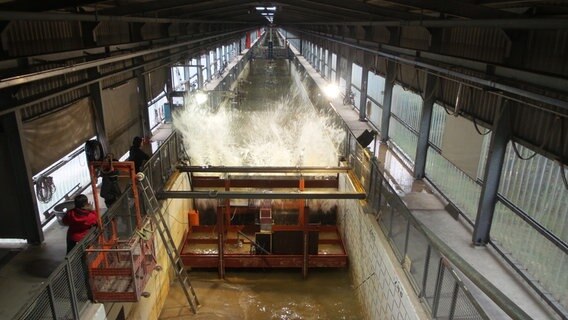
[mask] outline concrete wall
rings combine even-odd
[[[372,215],[365,214],[359,200],[341,200],[338,215],[338,223],[343,240],[349,255],[349,264],[354,290],[363,308],[366,319],[427,319],[428,315],[424,311],[418,298],[414,292],[384,235]],[[356,191],[343,174],[340,182],[342,191]]]
[[[146,286],[145,291],[151,294],[149,298],[142,298],[138,303],[122,303],[106,304],[105,308],[107,311],[107,319],[111,320],[118,319],[123,316],[130,320],[153,320],[158,318],[169,292],[171,283],[176,280],[168,257],[158,233],[155,234],[157,250],[157,262],[162,267],[162,271],[154,271]],[[188,214],[191,204],[191,199],[169,199],[162,202],[162,210],[170,229],[171,234],[179,248],[181,247],[183,240],[188,228]],[[174,173],[165,189],[174,191],[185,190],[189,190],[189,183],[186,174]]]

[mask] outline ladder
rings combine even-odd
[[[157,199],[154,191],[145,175],[138,172],[137,177],[139,186],[144,198],[145,202],[148,207],[148,213],[156,227],[157,230],[164,244],[164,246],[171,262],[177,279],[181,285],[183,291],[190,307],[193,313],[197,314],[197,309],[200,305],[182,260],[163,215],[160,209],[160,204]]]

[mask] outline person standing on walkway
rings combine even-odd
[[[69,226],[67,233],[67,254],[75,247],[75,245],[85,237],[93,226],[97,225],[98,219],[98,213],[93,209],[92,205],[88,202],[88,198],[83,194],[79,194],[74,199],[75,208],[68,211],[62,220],[63,224]]]
[[[142,138],[137,136],[133,140],[131,148],[130,146],[129,156],[127,160],[128,161],[134,161],[135,165],[135,169],[136,173],[140,172],[144,163],[144,162],[149,160],[150,156],[140,149],[142,142]]]

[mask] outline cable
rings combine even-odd
[[[417,84],[417,88],[420,93],[421,97],[423,93],[420,83],[420,79],[419,70],[418,68],[415,68],[415,79]]]
[[[485,136],[486,135],[492,132],[492,130],[490,129],[486,129],[488,130],[484,133],[482,133],[478,127],[476,120],[475,116],[474,118],[473,116],[473,121],[475,129],[479,135]]]
[[[36,182],[36,193],[38,200],[42,202],[43,203],[49,203],[51,200],[56,190],[56,188],[53,182],[53,178],[49,176],[40,176]]]
[[[511,140],[512,145],[515,153],[519,159],[524,160],[529,160],[536,156],[539,153],[535,151],[531,156],[524,158],[526,157],[521,156],[521,155],[517,148],[515,141]]]
[[[568,178],[566,176],[565,169],[565,165],[559,161],[560,168],[560,172],[562,179],[563,182],[566,189],[568,190]]]

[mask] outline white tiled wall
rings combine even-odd
[[[410,285],[399,263],[395,258],[388,243],[373,216],[364,213],[359,200],[342,200],[338,216],[341,234],[349,255],[349,266],[352,276],[354,289],[362,305],[366,319],[424,319],[428,318]],[[342,179],[342,189],[346,191],[355,191],[347,180]]]

